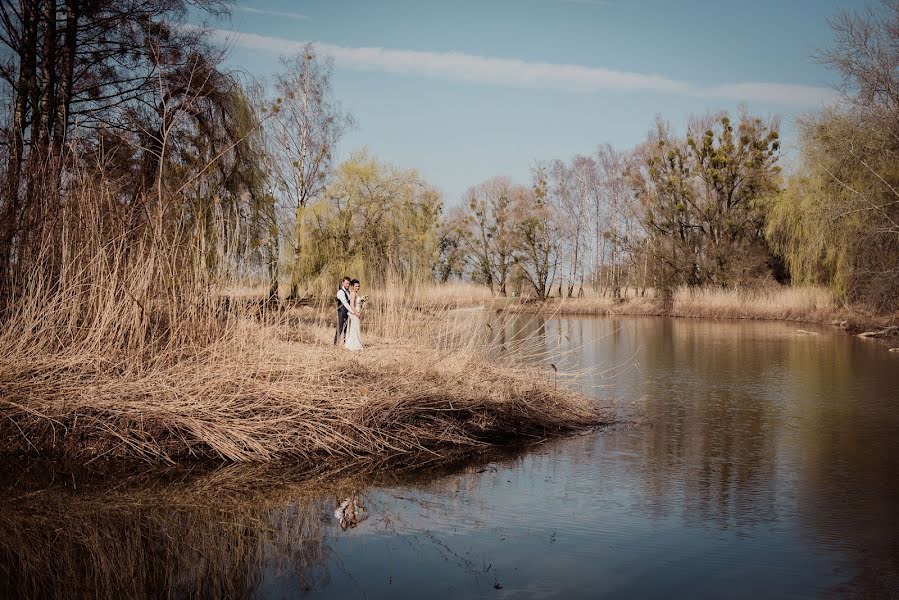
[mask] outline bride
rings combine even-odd
[[[359,293],[360,287],[360,282],[354,278],[351,282],[351,290],[349,302],[352,310],[349,315],[349,321],[345,344],[345,348],[354,351],[360,351],[364,348],[361,336],[361,324],[360,317],[365,303]]]

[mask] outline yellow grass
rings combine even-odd
[[[642,296],[631,290],[627,297],[619,299],[585,290],[584,296],[573,298],[551,298],[542,303],[509,301],[506,308],[513,312],[538,312],[565,315],[646,315],[722,319],[762,319],[810,322],[829,322],[834,320],[855,319],[878,322],[882,320],[857,310],[851,311],[839,305],[828,290],[816,287],[798,287],[762,285],[757,287],[735,288],[689,288],[685,286],[676,290],[670,304],[664,304],[650,289]]]
[[[838,307],[830,292],[822,288],[812,287],[763,286],[754,288],[699,288],[693,289],[682,287],[674,293],[672,315],[696,317],[746,319],[771,319],[816,322],[831,320],[836,317]]]

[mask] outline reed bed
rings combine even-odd
[[[114,300],[69,297],[55,301],[48,300],[23,306],[6,319],[0,338],[0,353],[7,358],[0,365],[0,446],[6,452],[93,459],[102,457],[174,462],[210,458],[238,462],[283,459],[358,458],[538,439],[601,423],[602,418],[589,400],[551,384],[545,373],[484,360],[488,347],[477,334],[471,317],[443,308],[431,309],[426,315],[386,301],[365,318],[368,347],[360,356],[332,346],[333,331],[323,322],[306,324],[286,313],[258,313],[232,305],[228,314],[195,314],[196,323],[169,324],[164,333],[144,332],[151,339],[135,347],[121,342],[134,334],[120,319],[136,317]],[[79,325],[72,323],[72,305],[81,300]],[[186,331],[197,327],[204,333],[201,343]]]
[[[838,317],[838,306],[830,291],[817,287],[760,286],[749,288],[693,288],[681,287],[674,294],[672,316],[743,319],[769,319],[814,322],[825,322]]]
[[[459,285],[454,293],[431,295],[407,286],[373,299],[365,321],[366,349],[360,356],[334,347],[327,315],[334,315],[334,298],[322,300],[318,308],[282,309],[229,277],[235,257],[229,248],[209,241],[233,239],[192,222],[166,226],[151,213],[140,229],[121,227],[115,195],[86,175],[58,214],[58,224],[33,246],[40,251],[16,275],[12,291],[0,308],[0,453],[73,458],[83,461],[111,458],[169,462],[212,459],[236,462],[340,460],[428,452],[434,455],[453,449],[538,439],[602,423],[604,418],[590,400],[559,387],[541,370],[488,361],[490,350],[477,319],[461,318],[452,307],[472,301],[473,289]],[[226,302],[221,290],[232,290]]]
[[[330,330],[302,326],[262,325],[246,320],[192,356],[135,371],[108,356],[72,351],[49,353],[36,346],[19,350],[15,358],[0,365],[0,443],[5,450],[91,459],[106,456],[170,461],[211,458],[233,461],[266,461],[287,458],[312,460],[323,457],[346,458],[433,451],[455,446],[478,446],[521,439],[539,439],[601,422],[589,400],[551,386],[544,375],[486,363],[469,350],[443,351],[402,340],[377,339],[360,357],[330,346]]]
[[[836,320],[880,324],[890,320],[889,316],[873,315],[859,307],[849,309],[840,305],[828,290],[817,287],[797,287],[761,285],[757,287],[728,288],[691,288],[684,286],[677,289],[668,303],[664,302],[648,289],[644,295],[632,293],[623,298],[615,298],[590,291],[577,298],[551,298],[543,302],[508,302],[504,308],[514,313],[549,313],[563,315],[627,315],[722,319],[782,320],[815,323],[828,323]]]

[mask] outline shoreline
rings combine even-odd
[[[487,363],[479,353],[463,348],[441,350],[417,345],[410,340],[372,335],[362,356],[332,347],[332,329],[283,322],[276,326],[247,322],[202,351],[156,368],[152,359],[131,358],[140,364],[109,364],[88,356],[74,359],[71,350],[51,354],[35,348],[0,369],[0,455],[26,459],[194,464],[209,461],[222,463],[327,462],[396,458],[424,453],[436,458],[456,451],[527,444],[613,423],[590,399],[555,384],[545,372]]]
[[[637,316],[688,319],[774,321],[823,325],[838,328],[851,335],[887,328],[899,324],[899,313],[878,315],[859,308],[803,307],[780,307],[761,304],[726,305],[694,303],[680,305],[676,300],[669,306],[654,298],[645,298],[618,300],[610,298],[564,299],[553,298],[543,301],[522,301],[510,298],[495,301],[484,307],[490,310],[515,314],[537,314],[547,316]]]

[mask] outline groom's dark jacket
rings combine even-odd
[[[340,316],[345,317],[348,315],[348,311],[346,307],[341,300],[339,296],[343,294],[348,305],[350,300],[348,291],[342,287],[338,289],[338,297],[336,298],[338,314]]]

